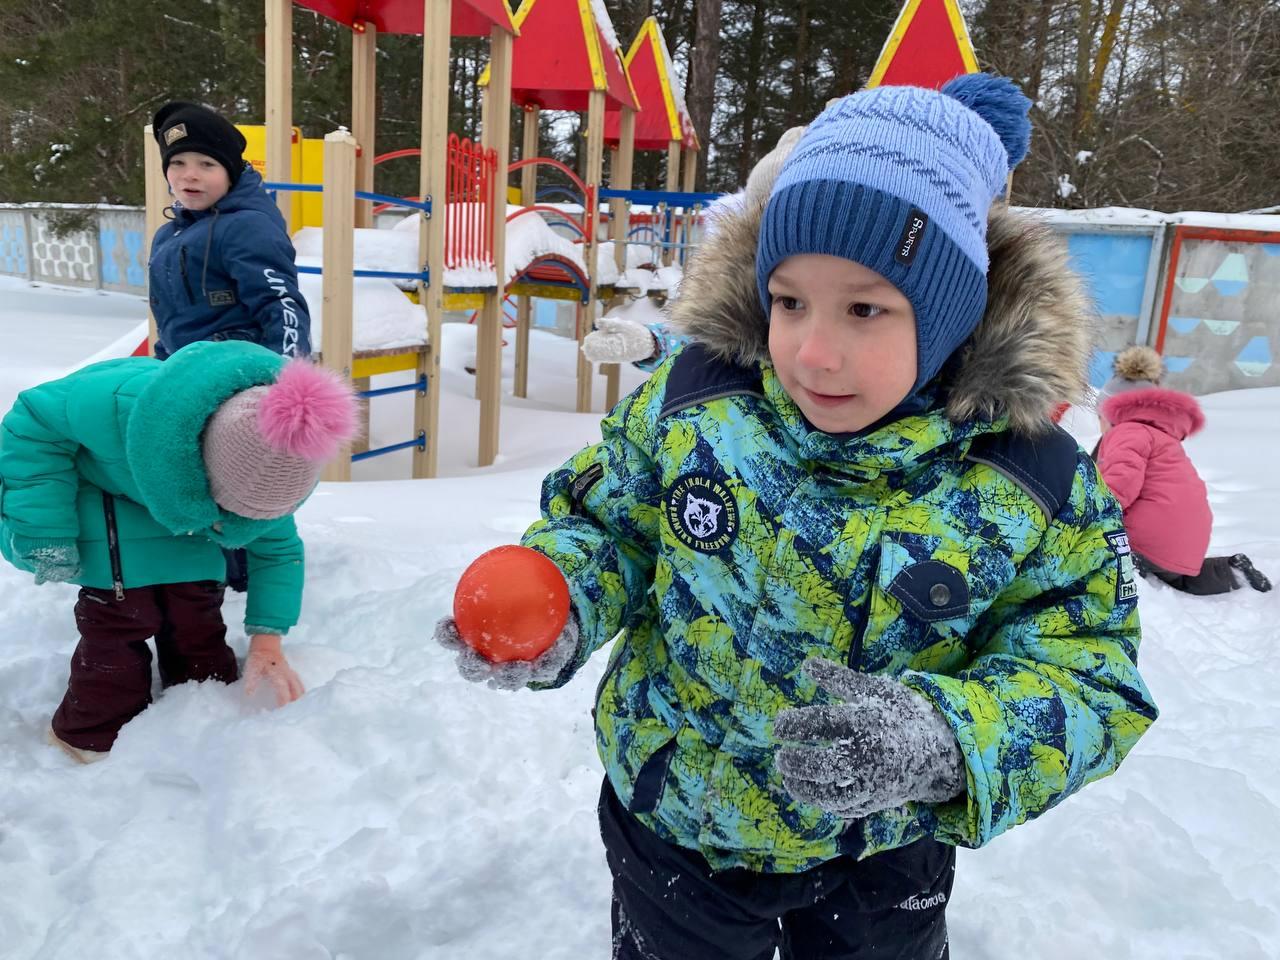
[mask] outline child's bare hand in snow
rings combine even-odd
[[[780,744],[774,760],[792,797],[851,820],[913,801],[942,802],[956,797],[966,784],[963,755],[949,724],[927,699],[891,677],[865,674],[827,660],[813,657],[801,669],[837,702],[789,709],[777,715],[773,735]]]
[[[245,695],[251,697],[264,681],[269,684],[275,695],[278,707],[299,699],[306,690],[297,674],[290,666],[281,649],[281,639],[278,635],[258,634],[251,638],[250,647],[244,666]]]
[[[531,661],[519,660],[493,663],[467,645],[460,635],[453,617],[448,615],[437,622],[433,638],[442,646],[456,653],[456,665],[461,676],[471,682],[484,682],[495,689],[516,690],[533,683],[548,684],[556,680],[577,651],[579,632],[576,618],[571,612],[564,628],[548,649]]]

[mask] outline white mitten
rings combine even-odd
[[[577,652],[579,629],[576,617],[571,612],[565,626],[550,648],[531,661],[510,661],[494,663],[475,651],[462,640],[453,617],[447,616],[437,622],[433,637],[443,647],[456,653],[456,664],[460,675],[468,681],[487,684],[496,689],[517,690],[531,683],[550,683],[554,681]]]
[[[585,336],[581,349],[584,356],[593,363],[614,363],[643,361],[653,356],[657,348],[654,336],[644,324],[621,317],[603,317],[597,321],[597,329]]]

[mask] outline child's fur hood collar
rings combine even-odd
[[[954,421],[1007,417],[1011,429],[1028,435],[1048,429],[1051,413],[1060,403],[1081,401],[1087,387],[1087,363],[1093,346],[1096,312],[1078,277],[1068,265],[1066,250],[1046,226],[997,204],[990,210],[987,239],[990,257],[987,309],[977,329],[952,360],[945,412]],[[718,216],[714,230],[693,256],[669,314],[675,326],[728,362],[749,366],[768,358],[766,319],[759,304],[755,273],[755,254],[760,223],[767,198],[748,196],[743,209]]]

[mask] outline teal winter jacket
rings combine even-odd
[[[67,376],[23,391],[0,425],[0,555],[21,569],[34,571],[33,553],[76,544],[80,556],[80,585],[106,589],[113,587],[104,496],[110,497],[115,512],[123,587],[224,579],[226,562],[220,547],[247,549],[250,577],[245,629],[251,632],[284,633],[298,621],[304,574],[303,548],[291,516],[262,522],[223,511],[211,498],[200,449],[203,426],[221,403],[240,390],[274,381],[285,360],[265,348],[243,341],[193,343],[164,362],[148,358],[125,358],[91,365]]]
[[[545,481],[542,514],[522,541],[552,558],[565,573],[581,629],[580,649],[558,682],[620,634],[595,702],[596,739],[608,778],[622,802],[660,837],[700,852],[714,867],[797,873],[839,855],[866,856],[927,837],[974,847],[1043,812],[1086,784],[1113,772],[1157,714],[1136,666],[1139,632],[1134,579],[1118,505],[1087,455],[1049,422],[1048,411],[1082,387],[1088,350],[1087,308],[1063,257],[1043,232],[1000,210],[991,223],[991,299],[983,323],[924,409],[861,435],[836,436],[811,429],[766,360],[764,319],[753,288],[755,208],[722,227],[691,264],[676,315],[694,339],[604,420],[601,442],[580,452]],[[773,764],[772,722],[781,709],[815,702],[822,696],[799,668],[810,657],[826,657],[862,671],[894,676],[931,701],[954,731],[967,765],[967,788],[951,803],[914,803],[849,822],[789,797]]]

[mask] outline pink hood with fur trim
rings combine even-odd
[[[1107,398],[1099,411],[1113,426],[1103,437],[1098,450],[1098,463],[1102,476],[1121,504],[1132,549],[1166,570],[1191,575],[1199,574],[1209,543],[1213,519],[1205,486],[1180,441],[1204,427],[1204,415],[1195,397],[1178,391],[1157,387],[1126,392]]]

